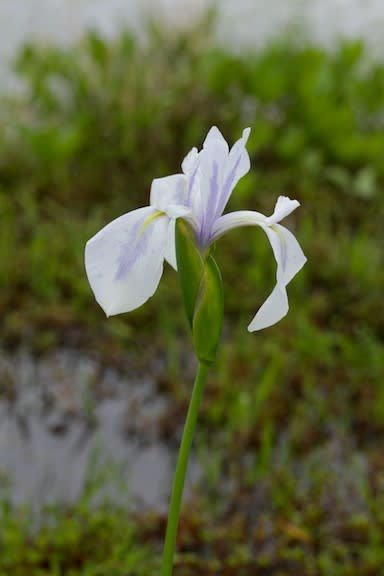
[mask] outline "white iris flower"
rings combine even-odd
[[[241,226],[259,226],[264,230],[270,242],[277,265],[276,286],[254,317],[248,327],[249,331],[260,330],[276,323],[288,313],[287,285],[307,261],[293,233],[278,223],[299,206],[299,202],[283,196],[278,198],[273,214],[268,217],[253,211],[239,211],[222,215],[236,183],[250,170],[249,156],[245,147],[250,133],[250,128],[244,129],[242,137],[230,148],[217,127],[211,127],[200,152],[194,147],[182,162],[182,173],[156,179],[152,182],[149,206],[134,210],[112,221],[86,243],[85,264],[89,281],[97,301],[108,316],[130,311],[144,304],[155,292],[162,275],[164,259],[176,269],[175,244],[175,220],[180,217],[188,221],[194,230],[197,244],[203,250],[229,230]]]

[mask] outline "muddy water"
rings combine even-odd
[[[12,499],[16,503],[32,503],[36,510],[51,502],[74,502],[82,493],[86,485],[99,476],[105,479],[103,490],[116,499],[128,498],[133,507],[165,508],[167,502],[176,454],[160,439],[159,423],[167,410],[167,402],[157,394],[155,384],[148,378],[130,378],[129,382],[114,370],[101,370],[96,361],[67,350],[61,350],[36,360],[24,351],[12,357],[0,356],[0,484],[10,483]],[[198,476],[197,464],[191,464],[189,482],[195,481]]]

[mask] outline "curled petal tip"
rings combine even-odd
[[[300,206],[299,200],[289,198],[288,196],[279,196],[277,200],[273,214],[266,219],[268,225],[272,225],[279,222],[290,214]]]
[[[252,128],[248,127],[244,129],[242,134],[242,138],[244,142],[244,146],[246,144],[250,134]]]

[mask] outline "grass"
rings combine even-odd
[[[127,355],[144,371],[152,358],[166,358],[166,372],[157,374],[159,391],[173,398],[172,418],[162,426],[164,438],[176,444],[189,396],[192,376],[190,350],[176,275],[168,269],[155,296],[140,310],[107,321],[94,301],[83,270],[83,245],[108,220],[146,202],[151,179],[177,171],[184,154],[194,145],[200,145],[209,126],[217,124],[230,142],[239,136],[244,125],[253,127],[249,145],[253,169],[235,191],[230,207],[271,212],[278,193],[298,198],[302,206],[289,221],[308,257],[308,264],[289,287],[290,315],[276,327],[250,336],[245,327],[273,284],[274,266],[268,243],[261,231],[241,230],[221,239],[217,252],[225,287],[225,325],[219,361],[210,374],[202,408],[196,446],[205,476],[192,501],[186,507],[181,525],[176,575],[200,574],[377,576],[384,569],[383,547],[384,335],[383,292],[384,142],[383,121],[384,63],[371,61],[360,42],[343,43],[330,54],[312,45],[283,39],[258,52],[235,56],[210,41],[209,23],[196,28],[177,35],[153,28],[143,43],[127,32],[110,44],[92,32],[77,46],[68,50],[27,46],[15,64],[25,89],[17,96],[3,100],[0,127],[0,282],[1,344],[6,350],[26,345],[37,353],[53,346],[72,346],[99,354],[104,363],[123,363]],[[33,530],[30,518],[4,500],[0,533],[0,575],[117,575],[157,573],[166,518],[160,515],[138,518],[108,504],[96,509],[80,503],[71,509],[48,511],[39,529]]]

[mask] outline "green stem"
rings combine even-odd
[[[172,576],[173,559],[175,550],[177,530],[179,519],[181,503],[183,492],[187,466],[195,429],[203,387],[206,377],[208,369],[208,365],[203,363],[199,363],[191,398],[186,419],[177,462],[172,491],[169,508],[167,529],[165,539],[161,576]]]

